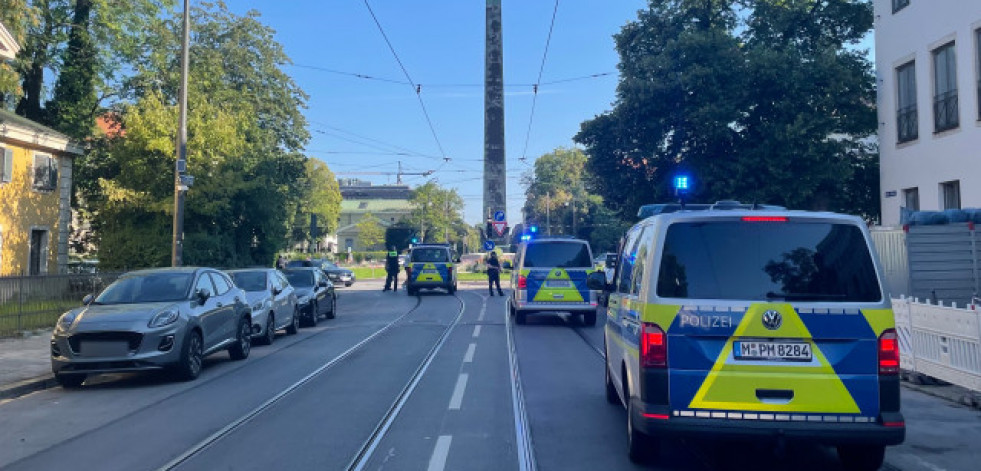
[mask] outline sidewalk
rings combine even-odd
[[[21,338],[0,339],[0,400],[14,398],[34,391],[51,387],[56,384],[51,373],[49,340],[52,333],[48,330],[34,332],[29,336]]]

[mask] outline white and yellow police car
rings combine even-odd
[[[451,295],[457,291],[457,273],[454,266],[455,258],[451,247],[447,244],[423,244],[413,246],[409,251],[405,265],[405,270],[407,279],[405,287],[409,296],[416,296],[420,290],[444,289]]]
[[[597,293],[587,287],[587,276],[597,270],[593,267],[591,250],[588,242],[579,239],[569,238],[548,237],[540,239],[532,239],[522,243],[517,252],[511,280],[512,294],[508,303],[510,314],[514,316],[517,324],[524,324],[528,314],[544,312],[567,312],[580,317],[585,325],[595,325],[597,314]]]
[[[882,464],[885,446],[902,443],[906,427],[900,410],[899,351],[890,300],[883,288],[881,270],[864,221],[854,216],[797,211],[707,210],[661,214],[644,220],[631,228],[621,243],[613,283],[608,285],[602,274],[590,275],[589,286],[609,292],[605,331],[607,400],[627,407],[630,458],[643,462],[657,455],[659,438],[676,437],[766,440],[803,440],[835,446],[846,469],[877,470]]]

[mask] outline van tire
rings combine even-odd
[[[605,373],[605,381],[606,399],[609,404],[614,405],[621,405],[622,403],[617,390],[613,383],[609,368],[609,364],[606,362]]]
[[[587,326],[595,326],[597,319],[597,314],[595,310],[583,313],[583,324]]]
[[[636,429],[633,424],[633,405],[628,394],[624,394],[627,396],[625,399],[627,403],[628,449],[628,455],[631,461],[638,464],[649,464],[659,453],[660,444],[658,440]]]
[[[838,446],[837,449],[840,461],[845,469],[851,471],[872,471],[880,469],[884,460],[885,447],[880,445],[867,445],[865,446]]]
[[[525,311],[519,310],[515,310],[515,323],[520,325],[524,325],[526,322],[526,317],[527,315]]]

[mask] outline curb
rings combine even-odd
[[[44,376],[23,380],[6,385],[0,386],[0,400],[15,399],[22,396],[38,391],[58,386],[58,384],[53,375],[49,374]]]
[[[912,383],[908,381],[902,381],[902,387],[950,402],[959,404],[975,410],[981,410],[981,394],[952,385],[921,385]]]

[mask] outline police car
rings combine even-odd
[[[515,317],[516,324],[525,324],[527,315],[539,312],[567,312],[581,317],[583,323],[590,326],[596,324],[597,293],[587,287],[587,276],[595,271],[589,243],[581,239],[551,237],[539,239],[532,239],[522,243],[516,255],[511,281],[512,293],[508,305],[509,313]]]
[[[803,440],[835,446],[846,469],[877,470],[882,464],[885,446],[902,443],[905,435],[904,417],[900,412],[899,353],[893,313],[866,225],[860,218],[837,214],[796,211],[710,210],[662,213],[636,224],[622,240],[613,284],[608,284],[601,273],[590,276],[589,287],[605,289],[609,296],[605,331],[607,400],[628,409],[629,456],[636,461],[646,461],[657,454],[659,438],[680,437],[769,440]]]
[[[405,267],[407,281],[405,285],[408,295],[415,296],[423,289],[444,289],[450,294],[454,294],[457,289],[457,275],[454,265],[455,259],[450,244],[425,244],[412,246],[406,258]]]

